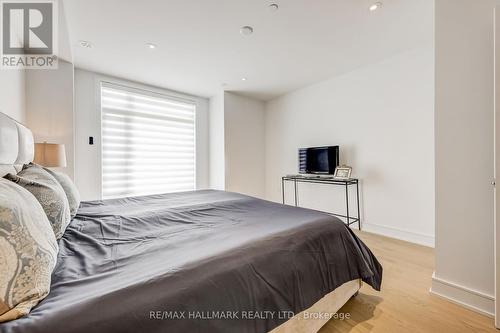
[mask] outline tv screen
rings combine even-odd
[[[303,148],[299,149],[299,173],[320,174],[334,174],[336,168],[339,164],[339,146],[330,146],[328,147],[317,147]]]

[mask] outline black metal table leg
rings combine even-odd
[[[345,186],[346,192],[346,201],[347,213],[346,211],[347,223],[349,227],[350,225],[349,205],[349,201],[348,194],[349,196],[348,189],[348,185],[347,182]]]
[[[294,194],[295,204],[296,208],[298,206],[297,193],[297,181],[295,178],[294,183],[294,189],[295,193]]]
[[[294,191],[294,204],[297,208],[299,206],[298,189],[298,183],[304,182],[305,183],[317,183],[337,185],[341,185],[345,186],[346,206],[346,215],[339,214],[333,213],[328,214],[341,218],[346,219],[346,223],[349,227],[352,224],[358,223],[358,229],[361,230],[360,202],[359,183],[359,179],[337,180],[333,179],[321,180],[320,178],[294,177],[290,177],[282,177],[282,181],[281,185],[282,191],[282,203],[285,204],[286,199],[285,188],[287,181],[293,181]],[[351,217],[350,213],[349,200],[349,185],[356,185],[356,192],[357,216]]]
[[[285,181],[283,177],[282,180],[282,203],[285,204]]]
[[[358,222],[358,230],[361,230],[361,225],[360,208],[359,191],[359,181],[356,181],[356,190],[357,200]]]

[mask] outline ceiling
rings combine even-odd
[[[75,67],[81,68],[200,96],[210,97],[222,90],[234,91],[263,100],[269,100],[290,91],[364,66],[416,47],[433,44],[433,0],[383,0],[382,8],[371,13],[367,8],[377,0],[119,0],[63,0]],[[249,36],[240,35],[239,29],[246,25],[252,26],[255,32]],[[78,44],[82,40],[89,41],[94,47],[85,49]],[[279,3],[279,10],[274,12],[267,7],[272,3]],[[145,43],[156,43],[157,49],[149,49]]]

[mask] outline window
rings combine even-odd
[[[102,136],[102,193],[103,199],[194,190],[196,181],[195,132],[196,104],[194,102],[102,82],[101,89]]]

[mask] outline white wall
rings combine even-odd
[[[495,92],[494,103],[494,124],[495,128],[494,133],[494,176],[496,180],[500,178],[500,131],[497,129],[500,129],[500,6],[496,6],[494,16],[494,30],[494,46],[495,50],[494,55],[495,80],[494,85]],[[500,328],[500,227],[497,222],[500,221],[500,188],[495,185],[494,198],[494,281],[495,285],[494,290],[495,306],[494,304],[495,316],[495,324],[496,328]],[[500,4],[500,0],[496,2]]]
[[[66,19],[64,2],[62,0],[58,2],[58,49],[57,56],[61,59],[68,62],[73,63],[73,58],[70,40],[69,36],[69,32],[68,25]]]
[[[99,83],[98,76],[91,72],[75,69],[75,148],[76,154],[75,183],[79,190],[83,200],[95,200],[101,198],[101,161],[100,138],[101,131],[100,122],[101,116],[99,106],[99,92],[97,86]],[[94,145],[88,145],[88,139],[91,135],[94,137]]]
[[[0,112],[4,113],[22,123],[25,123],[26,119],[25,85],[26,75],[24,70],[2,70],[0,74]]]
[[[253,196],[264,198],[265,194],[265,111],[263,102],[247,97],[228,92],[224,92],[224,140],[225,162],[225,190],[238,192]]]
[[[32,131],[36,142],[60,143],[65,144],[67,163],[67,167],[60,169],[74,179],[75,163],[74,138],[74,132],[73,77],[74,71],[73,64],[67,62],[59,59],[59,65],[57,70],[26,70],[26,121],[27,125]]]
[[[83,200],[96,200],[101,198],[101,122],[100,99],[100,83],[104,81],[121,84],[137,88],[180,97],[188,97],[197,101],[196,126],[196,167],[197,189],[208,188],[209,170],[209,152],[208,113],[209,101],[204,98],[186,95],[176,92],[144,85],[139,83],[87,71],[76,68],[75,73],[75,145],[76,157],[75,182],[81,193]],[[94,145],[89,145],[88,140],[89,136],[94,136]]]
[[[218,94],[210,98],[209,109],[209,185],[211,189],[225,190],[225,158],[224,135],[224,92],[222,91]]]
[[[22,123],[26,124],[27,120],[27,112],[33,113],[38,111],[34,109],[27,110],[28,101],[27,90],[29,88],[31,92],[36,91],[35,86],[40,82],[36,79],[48,76],[55,78],[68,75],[68,63],[61,61],[62,70],[55,73],[48,73],[44,70],[2,70],[0,74],[0,112],[4,113]],[[64,14],[63,3],[59,2],[58,7],[59,11],[58,15],[59,23],[59,29],[58,33],[59,39],[59,57],[70,62],[72,58],[65,18]],[[40,89],[51,89],[52,81],[41,80],[40,85]],[[67,170],[62,170],[71,173],[72,166]],[[54,90],[60,87],[57,81]],[[39,98],[37,103],[44,103]],[[68,92],[65,88],[62,92]],[[28,87],[27,81],[31,82]],[[45,111],[46,108],[40,104]],[[40,97],[41,93],[36,96]]]
[[[435,109],[436,163],[436,259],[432,291],[455,301],[487,313],[493,314],[494,270],[493,188],[490,183],[493,177],[494,63],[493,54],[494,46],[493,23],[495,0],[436,0],[436,23],[436,105]]]
[[[434,175],[433,96],[433,45],[424,47],[403,53],[386,60],[296,91],[268,103],[266,116],[266,192],[268,199],[281,201],[281,176],[298,172],[298,148],[315,146],[340,145],[341,163],[353,166],[353,176],[361,178],[362,223],[365,230],[432,246],[434,242]],[[301,185],[299,201],[302,206],[344,213],[345,209],[343,189],[329,186]]]

